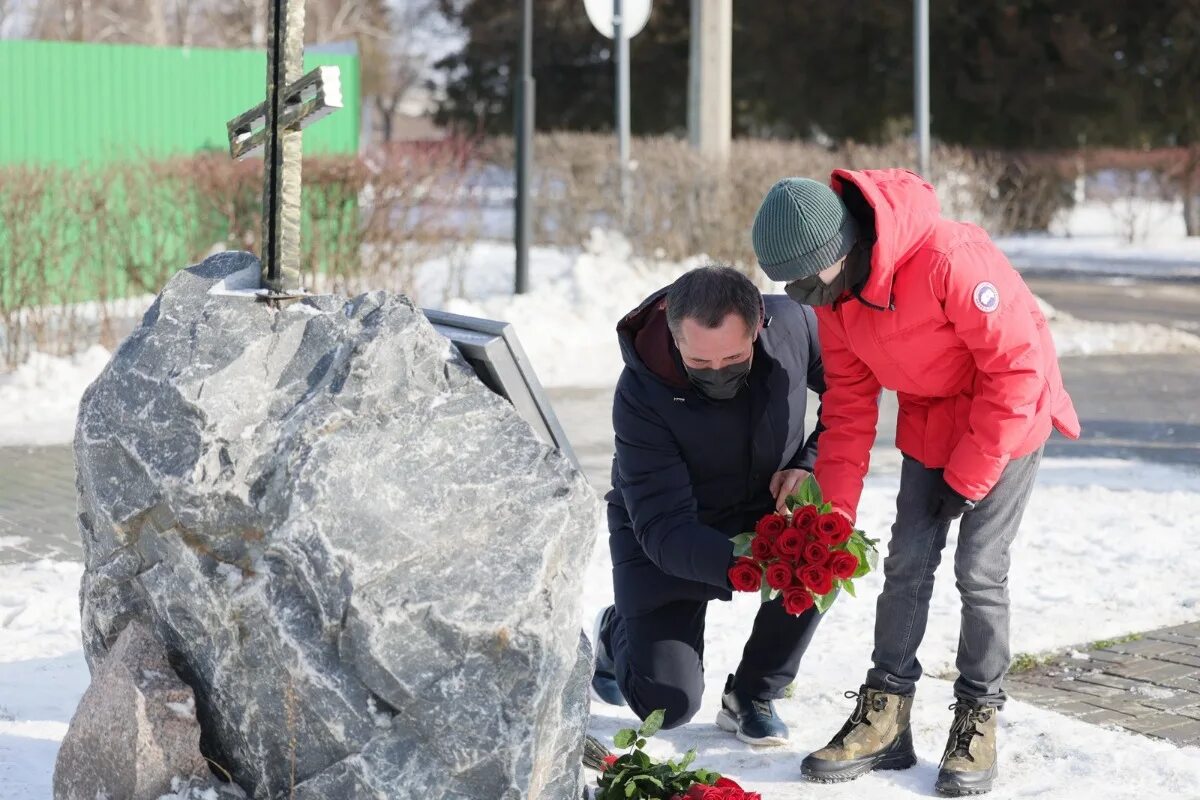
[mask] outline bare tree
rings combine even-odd
[[[413,89],[421,85],[426,72],[435,56],[430,43],[438,40],[446,23],[440,14],[435,0],[394,0],[390,13],[391,38],[384,44],[383,51],[370,60],[363,58],[363,93],[374,105],[380,119],[380,136],[385,143],[392,140],[396,118],[401,105]]]
[[[0,38],[15,37],[19,35],[18,29],[19,11],[16,0],[0,0]]]

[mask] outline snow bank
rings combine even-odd
[[[683,263],[634,259],[628,242],[622,236],[595,231],[582,252],[576,255],[556,250],[534,249],[531,255],[530,293],[513,296],[514,249],[506,245],[485,244],[477,246],[468,257],[461,286],[446,288],[448,270],[440,260],[422,266],[418,283],[421,302],[456,313],[511,321],[544,386],[604,387],[613,385],[623,365],[614,330],[618,321],[650,294],[666,285],[687,270],[707,262],[700,257]]]
[[[1200,238],[1187,238],[1180,203],[1134,199],[1109,202],[1088,201],[1062,212],[1053,220],[1048,233],[1000,237],[995,241],[1017,267],[1025,271],[1045,270],[1154,277],[1200,277]]]
[[[1050,324],[1059,356],[1081,356],[1127,354],[1152,354],[1200,352],[1200,336],[1174,328],[1156,324],[1103,322],[1082,320],[1060,312]]]
[[[109,351],[97,345],[71,357],[57,357],[35,352],[23,365],[9,373],[0,373],[0,446],[61,444],[72,440],[79,401],[84,391],[103,369],[111,355]]]

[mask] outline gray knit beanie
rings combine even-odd
[[[754,250],[761,267],[768,277],[775,281],[788,282],[811,276],[831,266],[849,253],[859,236],[858,225],[838,195],[825,184],[807,178],[785,178],[774,185],[763,200],[753,222],[752,239]]]

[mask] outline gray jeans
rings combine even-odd
[[[1033,487],[1041,458],[1042,450],[1009,463],[991,493],[961,518],[955,561],[955,578],[963,606],[956,666],[960,675],[954,685],[955,696],[976,704],[1001,707],[1006,700],[1001,683],[1010,663],[1008,574],[1011,548]],[[915,655],[925,632],[934,579],[950,524],[938,522],[928,514],[928,499],[942,472],[927,468],[906,455],[902,469],[896,519],[884,564],[885,585],[878,599],[872,669],[868,673],[867,686],[898,694],[912,694],[923,671]]]

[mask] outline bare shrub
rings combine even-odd
[[[616,163],[616,146],[611,136],[561,133],[538,136],[535,145],[533,198],[537,242],[561,246],[578,246],[595,226],[624,230],[638,255],[676,260],[702,254],[756,272],[749,234],[753,218],[764,194],[779,178],[795,176],[827,181],[834,168],[865,169],[906,166],[913,162],[914,152],[908,143],[879,147],[848,144],[836,150],[804,142],[735,139],[727,166],[710,163],[677,138],[662,137],[634,139],[631,150],[630,209],[622,209],[620,176]],[[958,148],[939,148],[936,152],[934,182],[947,215],[989,225],[988,205],[999,171],[996,161]],[[497,166],[512,164],[512,140],[497,140],[486,155]]]
[[[114,304],[127,297],[157,293],[172,275],[218,248],[257,250],[261,236],[262,163],[236,163],[219,153],[194,157],[73,169],[31,166],[0,169],[0,360],[10,368],[22,362],[33,348],[62,355],[97,341],[111,347],[117,343]],[[304,165],[301,257],[307,284],[346,293],[381,287],[417,295],[416,267],[427,259],[442,257],[453,271],[479,232],[478,203],[467,187],[477,169],[474,141],[453,139],[442,142],[392,147],[362,157],[309,158]]]

